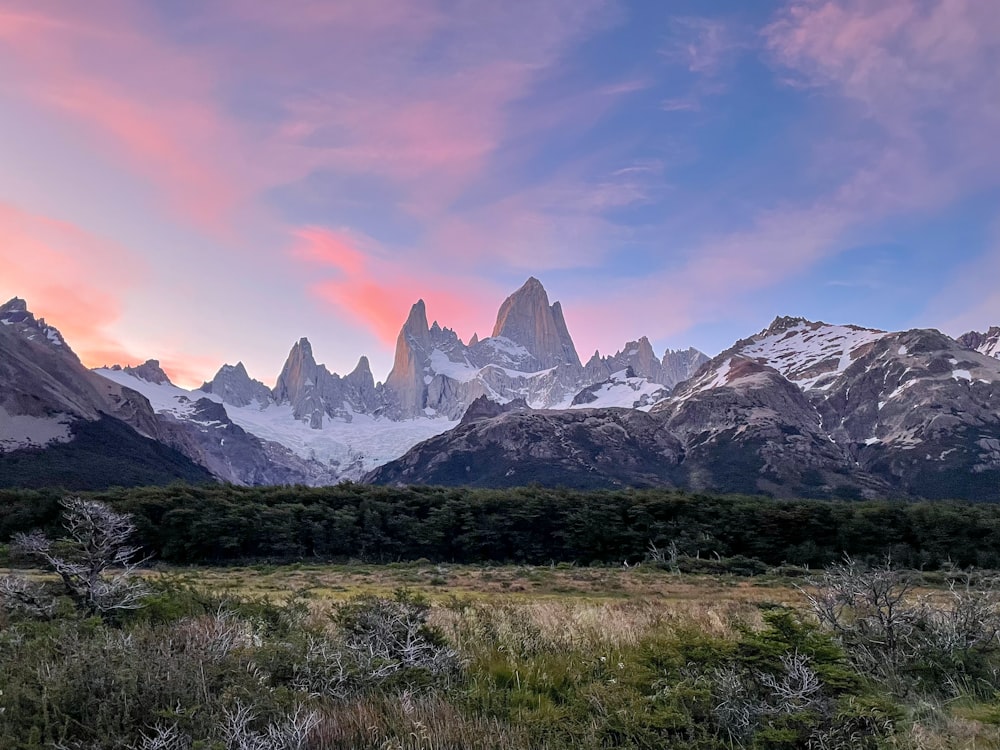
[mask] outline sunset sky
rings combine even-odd
[[[176,381],[191,386],[211,377],[222,363],[243,360],[252,375],[272,385],[292,342],[307,335],[319,360],[342,374],[367,353],[377,380],[388,374],[396,335],[413,301],[424,298],[430,317],[468,337],[489,335],[500,301],[532,274],[561,302],[580,354],[610,353],[643,334],[657,351],[694,345],[712,355],[784,314],[884,328],[937,327],[952,335],[1000,324],[1000,12],[987,0],[633,0],[281,0],[192,0],[51,2],[0,0],[0,302],[17,295],[62,332],[88,366],[159,358]]]

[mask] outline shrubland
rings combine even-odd
[[[15,539],[14,559],[35,560],[41,569],[23,569],[0,588],[0,747],[22,750],[53,748],[88,750],[266,750],[488,748],[920,748],[997,747],[1000,718],[1000,605],[991,576],[951,566],[936,574],[937,586],[888,560],[872,564],[848,558],[798,579],[794,602],[722,602],[709,596],[680,605],[666,598],[496,597],[443,595],[432,602],[410,590],[325,601],[294,591],[268,599],[211,590],[169,573],[140,579],[132,565],[137,552],[122,532],[133,519],[92,500],[63,502],[63,530]],[[679,579],[681,556],[652,545],[642,563],[645,574]],[[101,607],[79,591],[82,580],[103,595]]]

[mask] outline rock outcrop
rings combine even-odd
[[[531,276],[522,287],[508,297],[500,307],[492,334],[492,338],[503,338],[525,348],[535,361],[534,370],[541,370],[564,364],[582,366],[567,328],[560,303],[556,302],[550,306],[547,293],[539,280]]]
[[[959,336],[957,340],[964,346],[989,356],[1000,358],[1000,326],[992,326],[984,333],[972,331]]]
[[[203,384],[200,389],[202,392],[215,394],[219,396],[223,403],[239,407],[255,405],[263,409],[275,401],[271,390],[262,382],[251,378],[242,362],[238,362],[235,366],[226,364],[222,366],[213,379]]]

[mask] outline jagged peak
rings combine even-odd
[[[26,300],[15,296],[7,302],[0,306],[0,315],[9,312],[13,312],[26,313],[28,310]]]
[[[799,326],[807,326],[811,327],[825,325],[823,322],[814,322],[799,316],[776,316],[769,326],[761,331],[758,335],[762,336],[780,333]]]
[[[543,290],[544,292],[544,288],[540,280],[533,276],[529,276],[520,289],[533,289],[537,288]]]
[[[159,361],[155,359],[149,359],[137,366],[128,366],[122,369],[127,372],[140,379],[150,383],[172,385],[171,381],[161,366]]]
[[[359,359],[356,366],[349,376],[352,375],[366,373],[370,375],[371,373],[370,363],[368,357],[363,354]]]
[[[478,334],[474,332],[470,340],[469,341],[468,346],[470,347],[474,346],[479,343],[479,339]]]

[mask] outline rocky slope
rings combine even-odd
[[[168,447],[168,435],[148,403],[139,393],[103,378],[86,369],[58,331],[30,313],[24,300],[15,298],[0,307],[0,463],[6,487],[16,480],[20,486],[35,486],[34,477],[70,488],[93,488],[96,483],[105,486],[175,480],[206,481],[211,476],[182,455]],[[109,451],[100,461],[96,455],[102,442]],[[86,482],[73,482],[74,470],[79,477],[87,476]],[[57,461],[47,451],[56,451]]]
[[[623,451],[635,450],[631,444],[611,441],[608,446],[621,468],[609,471],[593,461],[577,461],[593,455],[594,438],[575,430],[559,429],[550,414],[501,415],[438,437],[368,477],[375,482],[461,483],[462,474],[455,466],[505,466],[516,469],[540,440],[546,441],[545,460],[555,466],[552,483],[565,482],[570,465],[585,473],[588,485],[601,486],[658,481],[666,485],[722,491],[763,492],[780,496],[852,497],[857,496],[954,497],[1000,501],[1000,362],[930,329],[891,333],[854,326],[838,326],[792,318],[778,318],[764,331],[745,339],[703,365],[696,374],[651,407],[645,439],[676,446],[676,456],[656,467],[627,461]],[[590,425],[596,428],[601,411],[589,413]],[[478,462],[477,450],[489,457],[485,465]],[[462,456],[457,464],[446,456]]]
[[[613,408],[552,411],[519,408],[477,418],[464,419],[454,430],[421,443],[402,457],[377,469],[365,480],[385,484],[436,484],[490,487],[521,486],[533,482],[570,487],[587,488],[614,486],[659,486],[673,484],[681,455],[680,443],[661,429],[660,421],[639,410]]]

